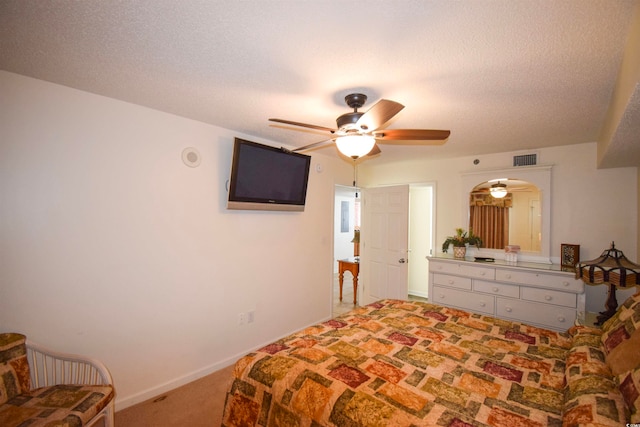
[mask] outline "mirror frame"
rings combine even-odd
[[[547,166],[524,166],[505,169],[495,169],[462,173],[463,219],[464,229],[468,228],[470,215],[469,202],[469,194],[477,184],[499,178],[506,178],[519,179],[534,184],[540,189],[542,201],[541,214],[541,252],[521,252],[518,257],[519,261],[524,261],[548,264],[552,264],[550,251],[551,245],[550,233],[551,227],[551,172],[552,166]],[[504,250],[479,248],[480,253],[498,259],[504,259]]]

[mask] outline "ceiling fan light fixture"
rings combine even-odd
[[[377,143],[391,143],[402,144],[408,141],[416,141],[420,144],[433,145],[441,145],[448,139],[451,132],[447,130],[417,129],[385,129],[386,124],[402,110],[405,106],[397,102],[385,99],[381,99],[365,112],[359,112],[358,109],[363,106],[367,98],[365,94],[353,93],[345,96],[346,103],[354,111],[343,114],[336,119],[337,128],[333,129],[322,126],[275,118],[271,118],[268,120],[286,125],[298,126],[324,132],[330,135],[328,139],[293,149],[294,152],[303,151],[326,143],[335,142],[340,153],[353,159],[357,159],[371,153],[375,155],[380,153]]]
[[[506,185],[499,182],[497,183],[492,185],[490,189],[490,194],[495,198],[504,198],[507,194],[507,192]]]
[[[346,156],[356,159],[369,153],[373,148],[375,144],[375,137],[368,135],[349,135],[345,136],[339,137],[336,140],[336,144],[339,151]]]

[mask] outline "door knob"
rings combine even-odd
[[[402,264],[405,263],[406,263],[406,262],[405,258],[401,258],[397,261]]]

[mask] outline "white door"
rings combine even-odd
[[[361,301],[366,304],[383,298],[406,299],[408,294],[408,231],[409,189],[408,185],[363,189],[363,218],[361,230],[361,263],[360,267],[361,279]]]

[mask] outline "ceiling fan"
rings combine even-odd
[[[366,155],[374,155],[382,152],[375,142],[390,143],[403,143],[400,141],[420,141],[425,144],[432,145],[442,145],[450,134],[450,130],[406,129],[386,129],[382,127],[405,107],[401,104],[394,101],[383,99],[377,102],[367,112],[359,112],[358,109],[362,107],[368,98],[365,94],[353,93],[345,96],[345,103],[355,111],[340,115],[336,121],[337,125],[335,129],[321,126],[274,118],[270,118],[269,121],[308,128],[329,133],[331,138],[294,149],[293,151],[302,151],[334,141],[341,152],[354,160]]]
[[[523,183],[520,181],[511,179],[503,178],[490,181],[477,186],[470,192],[475,195],[482,194],[491,194],[495,198],[503,198],[510,192],[531,192],[533,189],[531,185],[514,186],[515,183]],[[509,186],[505,183],[512,182]]]

